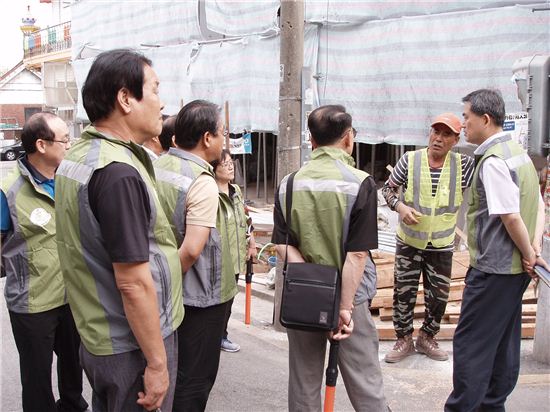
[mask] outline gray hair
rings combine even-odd
[[[466,103],[470,103],[470,110],[478,116],[489,115],[497,126],[502,127],[505,119],[505,104],[501,92],[495,89],[480,89],[470,93],[466,96],[462,98],[462,102]]]

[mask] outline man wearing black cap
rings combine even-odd
[[[444,313],[448,299],[457,213],[462,201],[462,193],[470,184],[474,163],[472,158],[450,151],[458,142],[462,125],[458,117],[451,113],[442,113],[433,120],[427,148],[406,153],[400,159],[383,188],[383,194],[390,208],[399,213],[399,225],[397,231],[394,280],[393,311],[393,322],[397,337],[396,346],[385,356],[385,361],[391,363],[398,362],[415,352],[415,346],[412,339],[414,311],[420,274],[423,274],[425,305],[425,318],[416,342],[416,350],[435,360],[448,360],[448,354],[439,348],[434,336],[439,332],[441,319]],[[401,196],[397,193],[400,186],[404,187]]]

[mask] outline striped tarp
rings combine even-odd
[[[521,110],[510,68],[518,57],[550,53],[550,12],[532,12],[532,7],[520,1],[358,1],[312,0],[305,2],[304,66],[312,68],[311,83],[315,105],[333,103],[344,104],[353,115],[359,141],[372,143],[425,144],[430,118],[443,111],[462,112],[460,99],[470,91],[482,87],[498,88],[502,91],[509,113]],[[160,92],[168,114],[176,113],[181,104],[197,98],[208,99],[220,105],[229,100],[231,131],[258,130],[278,132],[279,52],[279,35],[266,36],[275,26],[278,2],[207,0],[205,6],[207,28],[228,35],[244,35],[239,41],[201,43],[197,1],[144,1],[110,2],[82,0],[73,4],[73,58],[78,87],[81,88],[94,55],[99,51],[120,47],[136,47],[151,59],[161,82]],[[85,113],[80,106],[78,116],[85,119]]]

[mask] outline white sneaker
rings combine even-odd
[[[237,344],[232,342],[228,339],[227,338],[223,338],[221,342],[221,350],[232,353],[234,352],[238,352],[240,349],[240,345]]]

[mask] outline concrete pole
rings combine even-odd
[[[281,36],[280,51],[280,83],[279,112],[279,132],[277,140],[277,177],[279,181],[288,174],[297,170],[300,166],[301,124],[301,107],[302,95],[301,75],[303,64],[304,9],[304,0],[281,0],[280,15]],[[279,322],[280,305],[283,281],[282,276],[282,262],[278,259],[275,294],[274,321],[275,329],[280,331],[285,330]]]

